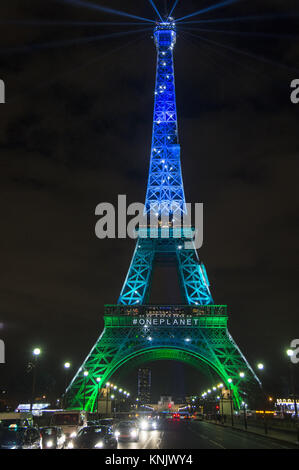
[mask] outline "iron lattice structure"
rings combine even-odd
[[[119,298],[118,303],[126,305],[141,305],[147,303],[149,299],[152,272],[154,263],[162,260],[161,252],[167,262],[171,257],[177,264],[183,300],[186,304],[201,305],[206,305],[214,303],[209,288],[209,283],[204,265],[199,262],[198,254],[195,248],[189,249],[184,248],[186,240],[192,241],[192,230],[185,228],[184,233],[180,228],[181,221],[186,213],[186,206],[181,168],[180,151],[178,136],[177,116],[173,54],[173,50],[176,40],[175,22],[172,21],[156,25],[154,33],[154,38],[157,49],[157,62],[151,155],[145,206],[147,214],[155,220],[171,222],[170,234],[166,228],[160,227],[156,229],[141,228],[131,264]]]
[[[151,157],[145,207],[148,214],[154,212],[160,220],[166,214],[171,214],[171,220],[167,228],[160,225],[156,228],[150,227],[140,228],[135,251],[117,305],[105,307],[104,321],[105,325],[103,331],[67,389],[66,396],[70,408],[94,410],[99,390],[120,367],[138,365],[151,360],[170,359],[182,361],[206,372],[207,369],[233,390],[235,406],[239,407],[243,397],[255,394],[259,390],[260,382],[231,336],[227,328],[227,307],[214,305],[205,268],[200,262],[194,245],[186,249],[185,241],[192,241],[192,227],[187,230],[176,226],[176,222],[184,215],[186,208],[180,161],[180,149],[178,137],[173,57],[173,49],[176,38],[175,23],[171,20],[166,23],[159,23],[155,28],[154,37],[157,48],[157,64]],[[185,304],[181,306],[149,306],[150,288],[154,263],[173,260],[178,268],[182,298]],[[242,378],[240,372],[245,373]]]

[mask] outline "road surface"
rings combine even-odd
[[[170,421],[163,424],[159,430],[147,431],[140,431],[140,435],[139,442],[135,443],[125,442],[119,442],[118,448],[121,449],[292,449],[296,446],[287,443],[277,442],[266,437],[256,435],[212,424],[200,421]]]

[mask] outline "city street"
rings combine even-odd
[[[141,431],[139,442],[133,443],[119,442],[118,448],[121,449],[288,449],[295,448],[292,444],[276,442],[265,437],[242,432],[228,428],[200,421],[195,422],[179,421],[177,422],[166,422],[160,430],[152,431]]]

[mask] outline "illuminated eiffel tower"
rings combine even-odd
[[[144,362],[163,359],[171,359],[185,362],[202,371],[210,370],[214,377],[223,382],[225,386],[233,391],[234,403],[238,409],[243,398],[257,393],[260,383],[250,366],[227,330],[227,306],[215,305],[211,296],[207,274],[204,266],[200,261],[192,240],[194,230],[179,228],[179,223],[186,212],[186,205],[182,178],[178,135],[173,53],[176,40],[176,24],[171,18],[164,22],[157,23],[153,33],[157,51],[157,65],[151,156],[145,208],[148,215],[155,214],[159,222],[158,227],[154,230],[148,226],[139,229],[135,251],[117,305],[106,305],[104,313],[105,328],[67,389],[66,396],[69,408],[95,410],[99,387],[103,388],[113,374],[121,367],[135,367]],[[176,263],[179,276],[183,305],[155,306],[149,304],[150,291],[153,269],[157,263],[169,262],[170,260]],[[164,227],[161,223],[165,215],[170,216],[168,226]]]

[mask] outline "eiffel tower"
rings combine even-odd
[[[228,314],[226,305],[215,305],[211,296],[208,278],[205,267],[200,261],[194,245],[192,227],[182,229],[179,223],[187,212],[182,177],[178,134],[173,52],[176,40],[176,24],[170,17],[167,21],[157,23],[154,30],[154,39],[157,51],[157,63],[151,156],[145,206],[147,216],[156,215],[159,225],[154,229],[149,225],[139,228],[136,246],[126,278],[116,305],[105,305],[104,310],[104,329],[82,365],[66,390],[68,408],[95,411],[99,388],[103,388],[115,372],[121,368],[129,369],[149,361],[167,359],[180,361],[192,365],[198,370],[222,381],[233,393],[234,407],[239,408],[243,399],[248,399],[258,393],[260,388],[259,380],[231,336],[227,328]],[[176,263],[183,305],[150,305],[149,300],[153,269],[159,263]],[[168,226],[163,226],[164,217],[168,215]]]

